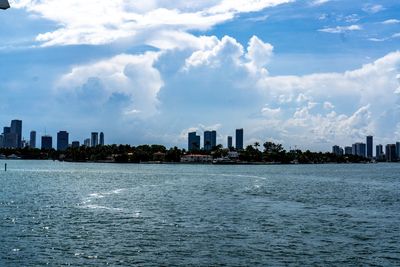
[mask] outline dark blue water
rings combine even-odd
[[[119,266],[310,266],[400,266],[400,164],[341,165],[245,166],[75,164],[44,161],[8,161],[8,172],[0,171],[0,266],[102,266],[106,265]]]

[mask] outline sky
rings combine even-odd
[[[367,1],[363,0],[190,0],[181,1],[149,0],[144,1],[124,0],[103,1],[97,0],[10,0],[11,8],[0,13],[0,125],[8,125],[12,119],[23,119],[23,135],[28,139],[31,130],[56,136],[57,131],[66,130],[70,133],[70,141],[87,139],[92,131],[104,131],[106,143],[138,144],[158,144],[186,148],[188,131],[217,130],[217,142],[226,146],[227,135],[234,135],[236,128],[244,128],[245,145],[268,141],[281,142],[287,149],[294,148],[328,151],[336,144],[343,146],[366,140],[365,135],[374,135],[376,143],[393,143],[400,139],[400,2],[396,0]]]

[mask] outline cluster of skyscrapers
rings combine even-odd
[[[204,131],[203,150],[206,151],[210,151],[217,146],[217,133],[214,129],[213,131]],[[227,139],[227,147],[230,149],[243,150],[243,138],[244,134],[243,129],[236,129],[236,135],[235,142],[236,140],[236,145],[237,146],[233,147],[233,140],[232,136],[228,136]],[[197,151],[201,150],[201,137],[195,132],[189,132],[188,135],[188,151]]]
[[[30,140],[28,141],[23,140],[22,135],[22,120],[12,120],[10,126],[3,127],[3,132],[0,136],[0,148],[8,148],[17,149],[27,147],[33,148],[37,148],[36,141],[36,131],[30,131]],[[69,133],[66,131],[59,131],[57,134],[57,144],[56,148],[60,151],[65,151],[69,147],[75,148],[80,147],[80,141],[73,141],[70,145],[69,140]],[[104,145],[104,133],[92,132],[90,138],[84,140],[84,145],[88,147],[95,147],[99,145],[102,146]],[[53,148],[53,139],[51,135],[44,134],[41,138],[41,149],[49,150]]]
[[[382,144],[376,145],[375,152],[375,157],[373,154],[373,136],[366,136],[366,143],[359,142],[351,145],[353,146],[348,146],[344,147],[344,149],[336,145],[332,147],[332,153],[339,155],[354,155],[362,157],[369,159],[374,159],[379,161],[383,161],[394,162],[400,160],[400,142],[396,142],[396,144],[387,144],[384,151],[384,148]]]

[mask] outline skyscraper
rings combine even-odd
[[[352,147],[348,146],[346,146],[344,150],[345,155],[352,155]]]
[[[188,133],[188,150],[191,151],[196,151],[200,149],[200,136],[195,132],[192,132]]]
[[[63,151],[67,150],[69,143],[69,133],[66,131],[59,131],[57,134],[57,150],[62,151]]]
[[[4,127],[3,130],[3,147],[6,148],[17,148],[17,134],[11,132],[11,127]]]
[[[383,150],[383,146],[380,144],[376,146],[376,159],[378,160],[382,160],[384,156]]]
[[[89,139],[91,138],[88,138],[84,140],[84,146],[89,147],[90,147],[91,140]]]
[[[209,151],[211,151],[216,145],[216,131],[205,131],[204,134],[204,150]]]
[[[16,135],[16,148],[21,148],[22,146],[22,121],[20,120],[12,120],[11,123],[11,133]]]
[[[236,150],[243,150],[243,139],[244,133],[243,129],[236,129],[236,140],[235,138],[236,144]]]
[[[387,145],[386,146],[386,161],[389,162],[395,162],[397,160],[396,153],[396,145],[394,144],[389,144]]]
[[[233,144],[233,140],[232,136],[228,136],[227,139],[227,146],[230,150],[233,146],[232,147]]]
[[[400,142],[396,142],[396,155],[398,160],[400,160]]]
[[[102,132],[100,132],[100,136],[99,141],[100,146],[104,146],[104,133]]]
[[[366,157],[366,144],[364,143],[356,143],[352,145],[352,154],[358,156],[362,157]]]
[[[342,156],[344,152],[343,148],[340,147],[336,145],[332,147],[332,153],[336,155],[337,156]]]
[[[53,148],[52,141],[52,136],[51,136],[46,135],[41,137],[41,149],[48,150],[52,149]]]
[[[30,147],[32,148],[36,148],[36,131],[31,131],[30,134]]]
[[[366,154],[367,158],[372,159],[373,157],[373,136],[367,136],[366,139]]]
[[[92,132],[91,135],[91,147],[95,147],[99,144],[98,141],[98,132]]]

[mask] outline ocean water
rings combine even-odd
[[[0,161],[0,266],[228,266],[400,266],[400,164],[253,166],[173,165],[136,165],[65,163],[46,161],[7,161],[9,171],[3,172],[4,161]]]

